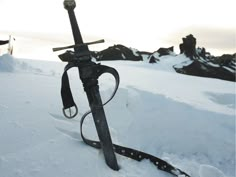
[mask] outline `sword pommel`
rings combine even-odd
[[[63,2],[64,6],[64,8],[67,10],[72,10],[76,7],[76,3],[75,0],[64,0],[64,4]]]

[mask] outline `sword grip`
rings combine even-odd
[[[72,31],[75,44],[83,44],[83,40],[81,34],[77,21],[74,11],[74,9],[69,8],[67,9],[71,25],[71,27]],[[75,52],[79,52],[88,51],[88,46],[84,45],[80,46],[75,46],[75,48],[74,46]]]

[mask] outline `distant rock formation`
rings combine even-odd
[[[184,42],[179,45],[181,55],[183,53],[188,57],[192,59],[195,57],[197,57],[196,52],[196,38],[191,34],[183,38],[182,39],[183,41]]]
[[[113,60],[125,60],[138,61],[143,60],[142,56],[141,55],[137,53],[137,50],[125,47],[125,46],[118,44],[120,45],[115,45],[108,48],[104,50],[98,52],[94,52],[94,56],[98,61]]]
[[[169,55],[174,52],[174,47],[172,46],[173,47],[165,48],[160,48],[156,51],[159,53],[159,57],[166,55]]]
[[[174,55],[175,55],[174,52],[174,47],[172,46],[173,47],[165,48],[160,48],[156,51],[152,53],[150,53],[148,57],[147,56],[147,60],[150,62],[148,63],[156,63],[161,60],[159,58],[163,56]]]
[[[226,55],[228,56],[227,58],[223,57],[227,61],[225,64],[223,59],[222,61],[222,56],[220,57],[215,57],[214,59],[210,60],[202,58],[195,60],[190,64],[181,68],[175,67],[173,68],[177,71],[176,72],[184,74],[197,76],[204,77],[216,78],[235,82],[235,75],[236,59],[235,61],[236,54],[232,54],[234,55]]]
[[[196,43],[197,45],[196,38],[191,34],[183,38],[183,42],[180,46],[180,53],[183,53],[193,61],[192,63],[187,66],[183,66],[182,68],[178,68],[174,67],[175,71],[179,73],[204,77],[208,77],[221,79],[231,81],[236,81],[235,78],[235,67],[236,61],[235,54],[231,55],[222,55],[221,57],[217,57],[213,56],[208,52],[207,53],[205,48],[197,48],[196,50]]]
[[[187,63],[189,64],[179,65],[182,67],[173,66],[176,72],[184,74],[205,77],[216,78],[231,81],[236,81],[236,72],[235,74],[236,68],[236,54],[231,55],[229,54],[225,54],[219,57],[216,57],[207,52],[205,48],[199,48],[201,47],[196,48],[197,42],[196,38],[191,34],[181,39],[184,41],[179,45],[180,49],[180,53],[185,55],[191,62]],[[119,44],[120,45],[115,45],[108,48],[104,50],[97,52],[93,52],[93,56],[99,61],[112,60],[116,60],[145,61],[154,64],[159,62],[161,57],[168,56],[173,57],[177,55],[174,52],[174,47],[164,48],[160,48],[156,51],[152,53],[151,52],[139,51],[135,49],[126,47]],[[165,57],[166,60],[169,57]]]
[[[150,63],[155,63],[160,60],[156,58],[152,55],[151,57],[150,55],[149,62]]]

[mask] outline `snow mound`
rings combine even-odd
[[[160,60],[161,65],[150,65],[140,62],[107,61],[102,64],[116,68],[121,78],[120,86],[115,97],[105,108],[107,118],[113,142],[125,146],[149,153],[164,160],[188,173],[192,177],[235,177],[235,83],[222,80],[183,75],[164,68],[164,64],[172,66],[164,55]],[[99,177],[171,177],[171,175],[156,169],[148,160],[137,162],[121,156],[117,155],[118,163],[121,168],[118,172],[109,169],[104,162],[103,154],[99,151],[85,145],[80,136],[80,118],[88,109],[87,98],[83,90],[83,86],[79,80],[78,69],[74,68],[69,71],[69,75],[72,93],[76,102],[79,106],[79,116],[72,120],[65,119],[61,112],[62,105],[60,91],[61,77],[65,64],[61,62],[45,62],[26,59],[18,59],[7,55],[0,57],[2,70],[6,68],[6,62],[10,63],[13,73],[0,72],[0,84],[8,88],[0,87],[0,177],[49,177],[53,176],[62,177],[94,176]],[[99,86],[101,93],[102,99],[109,98],[113,90],[111,78],[103,76],[99,81]],[[91,116],[83,123],[85,136],[96,140],[97,136],[93,120]],[[188,60],[179,55],[172,59],[174,65]]]
[[[16,58],[11,55],[7,54],[3,54],[5,55],[0,56],[0,72],[25,72],[37,74],[48,75],[55,75],[55,71],[51,69],[52,70],[48,71],[48,66],[47,68],[45,63],[39,61],[26,59]],[[41,69],[44,68],[45,68],[45,70]]]
[[[14,70],[15,61],[14,60],[12,56],[8,54],[3,54],[5,55],[0,56],[0,72],[13,72]]]

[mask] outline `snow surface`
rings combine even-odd
[[[175,73],[172,66],[189,62],[187,58],[181,55],[160,57],[159,64],[148,64],[144,62],[112,61],[102,63],[116,68],[120,74],[121,82],[116,96],[105,108],[107,118],[114,143],[137,149],[149,153],[165,160],[194,177],[235,177],[235,83],[222,80],[189,76]],[[118,162],[121,168],[118,172],[109,169],[105,164],[102,152],[85,145],[80,137],[79,128],[80,118],[88,109],[87,100],[80,82],[77,69],[72,69],[69,74],[73,94],[79,108],[79,114],[75,119],[69,120],[63,117],[60,93],[61,75],[66,63],[20,59],[4,54],[0,59],[0,148],[0,177],[7,177],[109,177],[170,177],[171,175],[156,169],[149,161],[137,162],[117,154]],[[108,99],[114,88],[114,79],[108,75],[104,75],[99,79],[101,94],[104,100]],[[85,121],[84,129],[86,137],[97,138],[93,121],[91,117]]]

